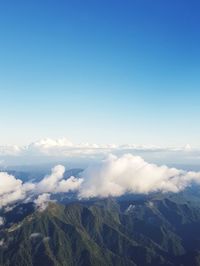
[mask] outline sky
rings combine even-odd
[[[123,1],[103,0],[66,1],[46,0],[1,0],[0,6],[0,145],[12,144],[23,145],[46,137],[55,138],[67,137],[74,142],[107,143],[123,144],[128,143],[165,146],[182,146],[189,144],[193,147],[200,147],[199,141],[200,127],[199,119],[200,115],[200,107],[199,103],[200,95],[200,2],[191,0],[127,0]]]

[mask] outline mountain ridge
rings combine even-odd
[[[34,210],[31,203],[21,206],[22,218],[12,224],[7,222],[0,230],[0,236],[3,241],[0,252],[0,266],[11,266],[46,265],[50,266],[81,265],[85,266],[102,265],[127,265],[141,266],[148,265],[152,266],[157,265],[188,265],[184,262],[191,257],[191,261],[199,265],[200,237],[198,237],[198,229],[200,225],[200,208],[184,202],[178,203],[169,198],[139,201],[130,199],[118,200],[114,198],[98,199],[91,201],[76,201],[66,204],[59,204],[54,202],[50,202],[47,208],[43,211]],[[9,211],[16,213],[20,206],[15,210]]]

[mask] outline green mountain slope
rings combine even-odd
[[[198,250],[200,251],[200,237],[199,233],[200,223],[200,209],[196,206],[167,199],[156,199],[153,201],[142,201],[105,199],[107,200],[99,200],[71,203],[65,206],[54,203],[50,203],[47,209],[43,212],[33,211],[27,212],[23,217],[13,224],[9,223],[0,230],[0,237],[1,241],[0,252],[0,266],[34,266],[38,265],[47,266],[72,266],[76,265],[89,266],[130,265],[143,266],[148,265],[152,266],[167,265],[188,265],[188,261],[192,262],[191,266],[196,266],[200,265],[200,258]]]

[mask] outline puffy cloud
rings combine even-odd
[[[52,169],[52,173],[44,178],[36,186],[36,190],[43,193],[45,192],[56,193],[67,192],[71,190],[77,190],[80,186],[83,180],[78,178],[73,177],[73,176],[67,179],[63,179],[63,176],[65,171],[65,167],[61,165],[58,165]]]
[[[169,168],[166,166],[157,166],[157,165],[148,163],[138,156],[134,156],[130,154],[126,154],[120,157],[112,155],[105,160],[90,166],[82,173],[83,182],[79,192],[79,197],[96,197],[119,196],[128,193],[145,193],[145,194],[158,191],[165,192],[178,192],[184,189],[193,182],[200,184],[200,172],[188,172],[174,168]]]
[[[52,170],[51,174],[43,178],[37,185],[37,190],[40,192],[50,192],[55,191],[56,188],[59,182],[63,177],[65,171],[65,167],[61,165],[56,165]]]
[[[56,165],[52,170],[51,174],[44,177],[41,181],[37,183],[33,183],[27,182],[23,183],[20,179],[15,178],[14,176],[9,174],[5,172],[0,172],[0,208],[6,207],[19,201],[23,200],[27,202],[39,195],[38,199],[35,201],[36,205],[43,204],[41,202],[51,198],[49,193],[53,194],[62,192],[64,193],[77,190],[80,186],[83,180],[72,176],[71,178],[65,179],[64,178],[65,167],[61,165]]]
[[[142,193],[146,194],[158,191],[163,192],[178,192],[185,189],[185,188],[193,183],[200,184],[200,172],[186,171],[168,167],[164,165],[162,166],[146,162],[143,158],[129,154],[125,154],[120,156],[112,155],[108,156],[107,159],[101,160],[97,163],[94,163],[89,166],[81,173],[79,178],[72,176],[67,179],[64,178],[65,167],[61,165],[58,165],[53,168],[50,174],[46,176],[38,183],[25,183],[11,175],[5,172],[0,172],[0,207],[7,207],[19,201],[34,201],[39,210],[44,210],[47,206],[49,201],[51,201],[51,195],[57,193],[66,193],[70,191],[77,191],[79,198],[99,197],[116,196],[120,196],[126,193]]]
[[[97,150],[102,149],[106,149],[111,148],[111,147],[104,145],[105,146],[100,146],[96,144],[83,143],[77,144],[73,144],[72,142],[65,138],[63,138],[55,140],[48,138],[47,138],[32,143],[22,149],[26,154],[41,154],[51,156],[74,156],[86,154],[86,155],[90,154],[94,154],[97,153]]]
[[[37,154],[39,153],[49,155],[56,155],[58,151],[59,152],[63,152],[63,151],[72,147],[73,147],[73,144],[68,140],[64,138],[55,140],[48,138],[44,139],[42,139],[38,141],[32,143],[25,147],[23,148],[24,152],[32,154]]]
[[[34,200],[34,202],[39,211],[43,211],[47,208],[48,204],[51,200],[50,199],[50,195],[49,193],[45,193],[43,194],[38,196],[37,199]]]
[[[21,200],[25,198],[26,192],[23,186],[23,184],[21,180],[20,179],[16,179],[13,175],[9,175],[8,173],[4,172],[0,172],[0,207],[5,206],[8,204],[14,203],[15,202],[19,200]]]
[[[55,189],[55,193],[59,193],[63,192],[74,191],[79,189],[83,181],[83,179],[81,178],[77,178],[73,176],[71,176],[71,177],[65,180],[61,180],[58,184],[57,188]]]
[[[65,138],[63,138],[55,140],[48,138],[44,139],[42,139],[38,141],[34,142],[28,146],[30,147],[28,148],[37,148],[41,149],[42,148],[46,149],[56,147],[69,147],[73,146],[72,142]]]

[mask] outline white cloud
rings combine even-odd
[[[16,202],[16,201],[24,199],[25,197],[26,192],[23,187],[22,181],[20,179],[16,179],[13,175],[9,175],[8,173],[4,172],[0,172],[0,208],[9,204]]]
[[[32,143],[26,146],[19,147],[15,145],[16,146],[0,146],[0,155],[36,155],[41,154],[51,156],[71,156],[97,154],[102,154],[115,151],[128,151],[126,150],[133,151],[161,151],[165,150],[170,151],[175,151],[179,150],[190,151],[192,150],[191,146],[188,144],[181,148],[177,148],[169,147],[163,148],[159,146],[151,145],[144,145],[124,144],[126,145],[107,144],[103,145],[86,143],[74,144],[66,138],[56,139],[56,140],[49,138],[45,138],[47,139],[42,139]]]
[[[120,156],[112,155],[108,156],[107,159],[101,160],[97,163],[94,163],[89,166],[81,173],[79,178],[72,176],[66,180],[64,177],[65,167],[61,165],[58,165],[53,168],[50,174],[46,176],[38,183],[25,183],[11,175],[5,172],[0,172],[0,208],[4,207],[7,208],[20,201],[33,201],[40,210],[44,210],[47,206],[49,201],[51,201],[51,195],[57,193],[66,193],[70,191],[77,191],[80,198],[118,196],[128,193],[143,193],[145,194],[158,191],[163,192],[173,192],[175,193],[185,189],[185,188],[193,183],[200,184],[200,172],[185,171],[174,168],[170,168],[164,165],[160,166],[146,162],[145,160],[138,156],[134,156],[131,154],[125,154]]]
[[[65,171],[65,167],[61,165],[56,165],[52,170],[51,174],[47,176],[46,176],[37,184],[37,188],[38,192],[50,192],[55,191],[56,188],[59,182],[63,177]]]
[[[47,207],[49,202],[51,201],[50,198],[51,195],[49,193],[45,193],[43,194],[38,196],[37,199],[34,200],[34,202],[36,206],[39,211],[44,211]]]
[[[199,165],[200,161],[200,149],[193,148],[188,144],[182,147],[163,147],[152,145],[141,145],[127,144],[123,145],[109,144],[101,145],[97,144],[83,143],[75,144],[65,138],[55,139],[45,138],[24,146],[0,146],[0,160],[4,161],[2,168],[7,166],[14,165],[34,164],[52,161],[64,160],[68,159],[70,162],[81,163],[81,161],[84,165],[90,160],[98,160],[104,158],[108,154],[122,155],[128,153],[144,157],[146,160],[160,164],[178,164],[183,163],[189,165]]]
[[[138,156],[134,156],[130,154],[126,154],[120,157],[112,155],[108,157],[109,158],[98,163],[94,164],[88,167],[81,175],[84,180],[80,188],[79,195],[81,197],[96,197],[119,196],[125,193],[149,193],[158,191],[165,192],[178,192],[189,186],[193,182],[200,184],[200,172],[188,172],[165,166],[157,166],[157,165],[148,163]]]
[[[8,146],[0,146],[0,155],[7,155],[5,156],[9,155],[12,156],[16,156],[21,154],[21,147],[19,147],[16,145],[10,146],[10,145]]]
[[[64,178],[65,167],[61,165],[56,165],[52,170],[51,174],[44,177],[41,181],[37,183],[33,183],[27,182],[23,183],[20,179],[16,179],[14,176],[9,174],[5,172],[0,172],[0,208],[5,207],[9,205],[22,200],[27,201],[31,200],[32,198],[37,196],[43,194],[42,198],[38,197],[38,201],[36,203],[46,198],[48,194],[44,194],[43,193],[59,193],[63,192],[64,193],[77,190],[80,186],[82,182],[82,179],[76,178],[72,176],[71,178],[65,179]]]
[[[27,153],[36,154],[40,153],[42,154],[51,155],[51,154],[55,155],[59,152],[63,152],[63,151],[72,147],[73,147],[73,144],[68,140],[64,138],[55,140],[48,138],[44,139],[42,139],[38,141],[34,142],[27,146],[22,150]]]
[[[96,153],[96,150],[100,148],[108,148],[106,147],[100,146],[96,144],[80,143],[82,144],[73,144],[72,142],[65,138],[63,138],[55,140],[48,138],[47,138],[35,142],[23,148],[24,152],[27,154],[42,154],[50,156],[76,156],[82,154],[91,154]]]
[[[67,179],[63,179],[64,174],[65,170],[65,167],[61,165],[58,165],[52,169],[52,173],[49,175],[45,177],[36,185],[36,190],[41,193],[48,192],[52,193],[56,193],[67,192],[71,190],[73,191],[78,189],[79,188],[81,183],[82,183],[82,179],[77,178],[73,177],[73,176]]]

